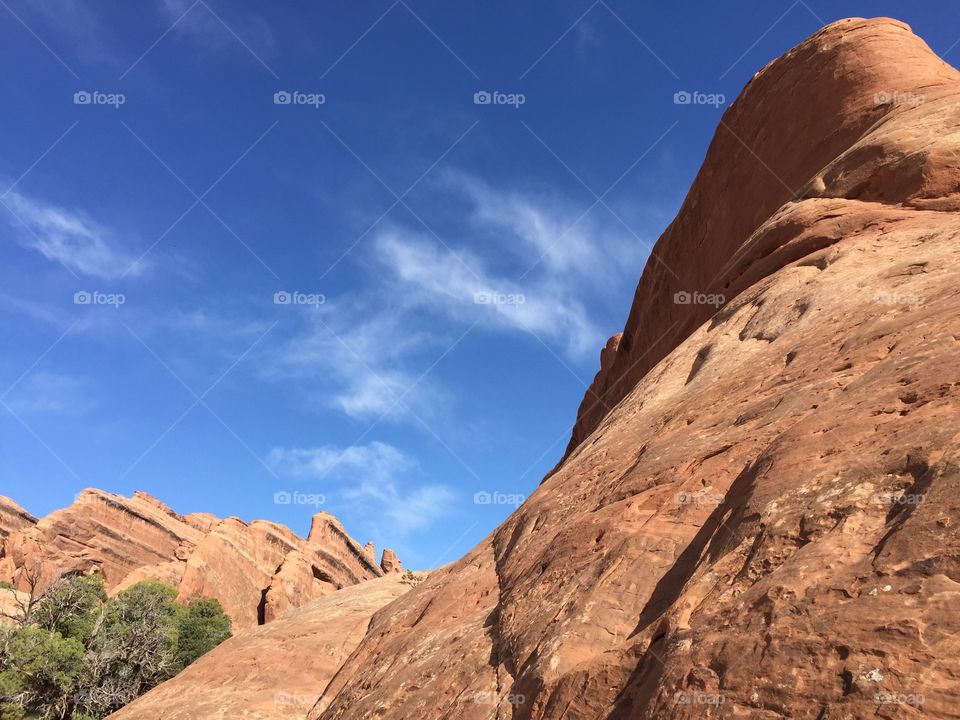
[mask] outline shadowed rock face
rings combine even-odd
[[[96,490],[84,490],[72,505],[37,521],[11,501],[0,499],[0,527],[7,533],[0,536],[0,580],[12,581],[20,590],[28,590],[31,578],[39,580],[38,590],[66,573],[101,573],[110,592],[117,592],[141,580],[155,579],[178,588],[183,601],[201,597],[217,597],[233,621],[235,631],[270,622],[311,600],[383,574],[379,567],[347,533],[337,519],[326,513],[315,515],[309,539],[305,540],[280,524],[262,521],[246,523],[234,517],[223,520],[208,514],[179,515],[157,499],[139,491],[130,499]]]
[[[362,643],[331,682],[310,717],[332,720],[431,718],[493,719],[766,718],[955,717],[960,703],[960,462],[960,163],[960,77],[898,21],[852,19],[832,24],[762,70],[725,114],[690,194],[644,270],[623,336],[609,345],[594,388],[597,404],[586,398],[566,458],[521,508],[473,551],[376,615]],[[682,291],[726,296],[720,307],[674,303],[674,294]]]
[[[7,537],[12,533],[25,527],[32,526],[38,521],[24,509],[11,499],[0,495],[0,539]]]
[[[302,720],[317,701],[323,688],[364,636],[373,613],[412,588],[398,574],[392,574],[320,598],[263,627],[250,630],[225,642],[175,677],[110,717],[116,720],[209,720],[222,718],[293,719]]]

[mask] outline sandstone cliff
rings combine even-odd
[[[207,718],[287,718],[301,720],[320,697],[321,690],[365,635],[372,614],[412,588],[398,574],[391,574],[326,596],[305,605],[277,621],[232,638],[216,648],[177,676],[111,716],[115,720],[144,720],[150,718],[169,720],[193,720]]]
[[[506,522],[470,553],[376,615],[365,638],[327,688],[311,717],[326,720],[433,718],[489,719],[766,718],[958,717],[960,678],[960,471],[956,454],[960,421],[960,77],[899,21],[850,19],[829,26],[760,71],[724,115],[700,173],[645,269],[622,337],[607,346],[601,371],[584,404],[565,460]],[[680,293],[725,296],[717,305],[696,304]]]
[[[207,514],[180,515],[158,500],[138,491],[131,499],[89,488],[78,495],[73,505],[37,521],[11,501],[0,499],[0,527],[7,529],[0,537],[0,579],[14,583],[21,590],[28,590],[32,580],[38,581],[38,590],[64,574],[100,572],[109,591],[116,592],[144,579],[154,579],[178,587],[183,602],[200,597],[217,597],[233,621],[235,632],[271,621],[315,598],[384,574],[333,516],[323,512],[315,516],[309,538],[305,540],[282,525],[264,521],[244,522],[235,517],[223,520]]]
[[[21,529],[35,524],[38,521],[24,509],[11,499],[0,495],[0,540],[14,532]]]

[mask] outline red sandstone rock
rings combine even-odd
[[[8,536],[12,533],[23,528],[36,524],[37,520],[24,509],[11,499],[0,495],[0,540]]]
[[[398,573],[402,571],[402,566],[395,552],[390,549],[384,549],[381,559],[380,567],[384,573]]]
[[[217,597],[239,631],[277,618],[289,611],[333,591],[384,574],[331,515],[315,518],[310,540],[305,540],[281,525],[260,521],[247,524],[235,518],[222,521],[209,514],[179,515],[161,501],[139,491],[130,499],[96,490],[85,490],[72,505],[37,522],[11,501],[0,500],[0,521],[10,534],[0,540],[0,579],[14,582],[22,590],[28,590],[30,577],[40,578],[38,589],[69,572],[101,572],[108,590],[114,593],[142,580],[154,579],[177,587],[183,602],[200,597]]]
[[[308,603],[279,620],[232,638],[200,659],[171,681],[163,684],[112,716],[112,720],[211,720],[223,718],[255,718],[259,720],[303,719],[319,698],[322,689],[363,637],[373,613],[411,589],[398,575],[392,575],[351,587]]]
[[[880,202],[945,203],[941,209],[956,208],[960,200],[950,180],[956,161],[950,140],[932,134],[937,125],[922,126],[915,115],[925,114],[924,124],[946,113],[955,95],[957,72],[932,53],[925,43],[899,21],[850,19],[832,24],[760,71],[722,118],[703,165],[676,218],[658,242],[641,278],[612,366],[600,375],[584,398],[567,451],[567,457],[650,370],[717,310],[710,304],[679,304],[673,301],[676,293],[734,296],[736,276],[719,271],[738,250],[743,241],[785,203],[805,194],[813,195],[818,182],[836,181],[837,173],[821,179],[818,173],[844,155],[846,164],[859,164],[863,188],[834,185],[829,192],[871,192],[871,186],[891,194]],[[872,144],[850,151],[875,123]],[[916,137],[891,136],[896,124],[906,124]],[[947,168],[939,181],[921,176],[921,165],[927,173],[938,167]],[[901,148],[890,146],[893,137],[900,138]],[[928,151],[935,153],[928,163],[923,158]],[[884,168],[880,175],[869,168]]]
[[[380,612],[310,717],[326,720],[437,718],[538,720],[591,719],[955,717],[960,701],[960,537],[960,292],[960,78],[899,21],[852,19],[832,24],[759,72],[725,115],[690,194],[646,267],[612,365],[604,362],[594,386],[597,403],[585,402],[564,461],[508,520],[477,548]],[[725,295],[719,307],[674,302],[678,292]]]

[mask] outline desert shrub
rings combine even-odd
[[[69,717],[73,707],[74,697],[80,687],[84,665],[84,647],[79,641],[38,627],[26,627],[13,630],[4,639],[0,661],[0,706],[3,717],[34,716],[40,720],[58,720]]]
[[[27,623],[20,627],[0,627],[0,720],[97,720],[115,712],[161,682],[168,679],[231,635],[231,625],[218,600],[198,599],[185,606],[177,602],[177,590],[152,580],[138,583],[108,599],[100,576],[66,578],[52,585],[34,604]]]
[[[181,615],[178,628],[177,655],[177,667],[179,671],[233,635],[231,621],[224,611],[219,601],[215,599],[197,599],[190,602],[185,611]]]
[[[50,586],[38,602],[34,611],[33,622],[38,626],[52,632],[59,632],[63,637],[77,639],[86,646],[90,639],[101,608],[107,599],[102,576],[92,575],[62,579]]]

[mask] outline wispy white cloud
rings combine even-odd
[[[12,390],[6,402],[19,414],[48,414],[61,415],[82,413],[91,407],[93,403],[85,381],[79,378],[66,374],[38,370],[28,375]]]
[[[543,340],[560,346],[563,352],[578,358],[594,352],[604,335],[589,318],[582,302],[564,285],[551,278],[519,281],[486,272],[484,261],[472,255],[460,252],[456,255],[421,234],[394,229],[382,232],[375,241],[381,260],[403,286],[408,300],[417,302],[425,309],[466,321],[478,321],[490,327],[530,332]]]
[[[459,235],[445,244],[419,228],[384,226],[373,241],[378,258],[399,286],[392,289],[423,309],[468,322],[480,322],[490,329],[529,332],[574,360],[592,358],[612,329],[600,327],[590,313],[594,300],[633,285],[646,248],[613,220],[602,225],[587,208],[575,209],[569,199],[551,193],[498,189],[477,178],[458,171],[441,172],[434,188],[445,203],[465,198],[468,204]],[[521,269],[511,276],[495,269],[506,265]]]
[[[22,244],[40,253],[49,260],[60,262],[72,272],[105,279],[118,278],[125,274],[136,275],[143,273],[146,266],[142,261],[132,268],[135,258],[122,248],[113,231],[96,222],[80,211],[67,209],[11,190],[2,199],[8,209],[0,209]]]
[[[378,518],[378,534],[384,535],[384,528],[389,528],[389,534],[401,536],[427,528],[448,513],[454,499],[454,493],[448,486],[434,483],[418,485],[410,482],[407,476],[419,468],[417,462],[392,445],[378,442],[344,448],[329,446],[301,449],[273,448],[265,461],[277,472],[301,480],[325,481],[326,486],[338,486],[343,499],[353,502],[372,503],[376,506],[371,514]]]
[[[234,10],[226,17],[223,10],[210,0],[205,3],[198,3],[194,0],[159,0],[159,7],[164,19],[172,25],[176,33],[192,40],[205,49],[210,50],[220,50],[225,46],[237,43],[239,38],[258,53],[264,53],[270,50],[274,43],[274,36],[268,24],[259,16],[247,14],[238,17]]]
[[[272,379],[284,381],[295,379],[305,388],[314,388],[313,393],[318,399],[356,419],[387,417],[394,420],[407,416],[411,410],[421,416],[430,415],[445,402],[445,395],[427,379],[419,383],[413,360],[440,343],[439,338],[424,328],[413,325],[398,305],[384,306],[355,298],[353,302],[329,303],[321,309],[303,311],[303,325],[276,348],[272,349],[264,364],[265,374]]]
[[[472,203],[471,223],[475,233],[494,238],[502,251],[516,253],[529,263],[530,275],[549,275],[574,277],[584,284],[601,287],[609,284],[609,278],[629,272],[631,281],[636,282],[632,267],[639,263],[646,249],[611,217],[608,224],[598,224],[593,213],[585,213],[588,208],[576,209],[569,199],[546,191],[538,193],[496,188],[477,178],[462,172],[448,171],[440,175],[447,192],[465,194]],[[607,217],[605,209],[600,208],[596,215]]]
[[[373,236],[365,281],[348,296],[329,297],[325,306],[300,310],[298,325],[262,363],[264,375],[281,382],[295,381],[315,399],[356,419],[410,420],[412,412],[434,425],[449,412],[452,401],[433,372],[421,381],[421,375],[473,325],[491,332],[533,336],[566,358],[593,364],[598,349],[615,328],[603,327],[594,319],[598,298],[627,290],[635,281],[643,249],[616,231],[572,209],[570,202],[556,195],[495,189],[470,175],[448,171],[432,189],[437,206],[467,205],[458,216],[459,235],[450,238],[447,245],[425,230],[384,223]],[[530,269],[511,276],[504,267]]]
[[[303,449],[273,448],[267,458],[267,463],[277,471],[299,479],[323,479],[335,471],[340,478],[345,474],[370,482],[385,483],[415,467],[416,463],[395,447],[382,442],[372,442],[365,445],[357,445],[344,449],[331,446]]]

